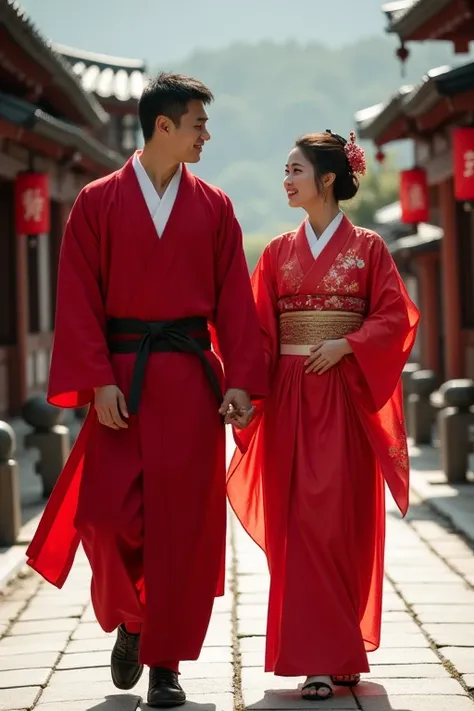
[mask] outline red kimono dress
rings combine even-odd
[[[376,650],[380,641],[385,525],[384,478],[403,514],[407,510],[409,467],[400,384],[400,375],[414,342],[419,314],[409,298],[384,241],[374,232],[353,226],[346,216],[316,260],[310,249],[303,224],[296,233],[283,234],[267,246],[253,276],[253,285],[271,378],[271,392],[250,428],[240,434],[241,450],[236,452],[228,472],[228,496],[242,524],[267,555],[271,579],[267,629],[266,670],[284,676],[323,674],[342,675],[368,671],[367,651]],[[322,375],[304,373],[313,324],[319,328],[319,338],[347,337],[354,352]],[[342,321],[347,324],[345,333],[337,332]]]
[[[206,634],[215,596],[222,594],[226,527],[226,498],[224,429],[217,402],[200,359],[191,353],[152,352],[147,363],[138,414],[130,416],[128,429],[115,431],[99,424],[93,406],[50,499],[36,534],[27,552],[29,564],[51,583],[62,587],[81,541],[92,566],[92,599],[97,619],[104,630],[110,632],[123,622],[142,624],[140,659],[152,667],[164,660],[197,660]],[[48,398],[53,405],[76,408],[93,402],[93,388],[116,383],[128,399],[136,355],[132,353],[110,353],[105,334],[108,317],[161,321],[203,316],[213,330],[215,348],[221,352],[226,376],[214,351],[205,353],[223,388],[241,387],[256,397],[265,394],[265,366],[259,326],[239,229],[228,196],[190,174],[183,165],[177,197],[163,233],[158,236],[130,159],[123,169],[86,187],[76,201],[67,224],[60,257],[56,326]]]

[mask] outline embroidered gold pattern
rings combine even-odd
[[[331,293],[338,292],[355,293],[360,290],[359,282],[355,278],[354,270],[360,270],[366,267],[365,261],[358,256],[355,250],[352,249],[343,254],[339,253],[334,263],[322,281],[322,285],[327,292]]]
[[[332,295],[322,294],[310,295],[299,294],[291,296],[286,296],[279,299],[278,306],[279,312],[296,311],[343,311],[359,313],[365,315],[367,311],[367,300],[362,298],[346,295]]]
[[[389,456],[394,460],[395,467],[405,473],[409,472],[409,467],[410,467],[408,450],[405,425],[403,421],[397,421],[395,426],[397,431],[393,434],[393,438],[396,443],[388,447]]]
[[[361,314],[352,312],[330,311],[301,311],[280,313],[280,344],[285,345],[299,345],[314,344],[320,340],[324,340],[341,338],[359,329],[364,321]]]

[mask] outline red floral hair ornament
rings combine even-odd
[[[352,171],[355,174],[366,175],[366,160],[364,151],[356,142],[356,136],[353,130],[349,135],[349,141],[345,143],[344,150]]]
[[[332,136],[344,147],[344,151],[348,161],[352,173],[356,174],[365,175],[366,173],[366,160],[364,151],[356,142],[356,136],[354,130],[349,133],[349,142],[341,136],[333,133],[330,129],[326,129],[326,133]]]

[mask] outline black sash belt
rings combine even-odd
[[[221,405],[223,397],[217,376],[204,352],[211,350],[211,341],[206,318],[200,317],[191,317],[170,321],[148,322],[131,318],[110,318],[107,323],[108,345],[111,353],[137,353],[133,374],[128,405],[130,414],[134,414],[138,412],[139,403],[148,356],[153,352],[177,352],[194,354],[200,359],[215,395],[219,405]],[[119,336],[141,336],[141,338],[130,338],[126,340],[118,340],[110,337]],[[206,334],[196,336],[190,334]]]

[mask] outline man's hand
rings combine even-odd
[[[242,429],[249,425],[254,412],[254,408],[251,404],[250,398],[246,391],[238,389],[229,389],[226,394],[219,410],[220,414],[225,417],[225,423],[235,426]]]
[[[350,345],[346,339],[342,338],[341,339],[322,341],[318,342],[315,346],[311,348],[311,356],[305,361],[306,373],[310,373],[314,372],[320,375],[324,373],[335,365],[346,355],[352,352]]]
[[[116,385],[110,385],[101,387],[95,389],[95,397],[94,404],[98,417],[100,423],[112,429],[128,428],[128,424],[123,419],[123,417],[128,418],[128,413],[124,395]]]

